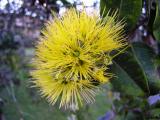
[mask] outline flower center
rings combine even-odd
[[[75,50],[73,53],[74,58],[75,57],[79,57],[80,55],[80,51],[79,50]]]

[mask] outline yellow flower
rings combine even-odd
[[[41,36],[36,48],[36,56],[33,62],[35,69],[31,73],[34,79],[35,86],[39,88],[41,92],[42,96],[46,97],[51,104],[54,104],[59,101],[60,107],[69,107],[82,105],[84,100],[87,103],[91,103],[94,101],[94,97],[98,89],[100,84],[103,84],[109,81],[111,74],[106,73],[107,66],[111,64],[112,59],[111,52],[117,50],[125,45],[123,38],[123,29],[124,25],[120,22],[116,22],[116,13],[112,15],[112,17],[107,16],[103,22],[97,14],[91,15],[87,15],[86,11],[78,12],[74,9],[70,9],[60,18],[54,16],[54,20],[49,21],[46,25],[46,29],[42,30],[43,36]]]

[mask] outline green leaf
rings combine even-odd
[[[111,80],[111,82],[113,86],[114,90],[121,92],[123,95],[123,93],[127,95],[136,96],[142,96],[144,94],[142,90],[134,81],[124,69],[119,65],[115,62],[114,62],[111,68],[111,69],[114,73],[117,76],[115,77]]]
[[[103,17],[107,14],[109,10],[114,11],[118,9],[119,11],[119,15],[120,19],[124,18],[125,20],[126,21],[127,21],[126,29],[129,30],[133,28],[136,24],[137,21],[139,17],[140,16],[142,3],[141,0],[101,0],[100,3],[100,13],[102,17],[103,15]]]
[[[115,60],[114,58],[114,64],[111,69],[114,74],[118,77],[116,78],[114,78],[111,82],[114,88],[115,89],[126,94],[137,96],[137,95],[141,95],[140,88],[146,95],[150,95],[158,93],[160,90],[160,80],[156,71],[156,67],[154,63],[155,57],[155,55],[153,51],[150,47],[145,44],[141,43],[133,43],[131,47],[123,54],[119,55]]]
[[[150,117],[148,118],[155,120],[159,120],[160,118],[160,108],[157,108],[150,110]]]
[[[142,43],[133,43],[133,45],[132,50],[134,51],[134,55],[136,56],[139,63],[141,67],[141,68],[144,72],[148,82],[149,86],[150,94],[155,94],[159,92],[160,90],[160,79],[158,75],[156,66],[154,62],[155,62],[156,56],[152,49],[148,46]]]
[[[157,9],[155,21],[153,26],[154,34],[156,38],[156,40],[158,40],[159,42],[160,38],[160,33],[159,35],[160,27],[160,21],[159,23],[160,19],[160,0],[157,0],[157,8],[159,9]]]
[[[128,77],[130,77],[130,80],[129,80],[125,77],[121,76],[122,77],[121,79],[126,81],[131,81],[129,82],[134,81],[132,82],[132,86],[130,87],[132,87],[135,89],[131,92],[134,92],[131,94],[135,94],[134,90],[138,88],[134,88],[135,85],[133,85],[133,82],[142,89],[145,93],[145,94],[149,94],[149,91],[148,82],[144,72],[141,68],[141,67],[138,62],[137,59],[132,50],[132,47],[129,48],[125,51],[126,52],[120,55],[115,59],[114,58],[115,63],[119,65],[121,68],[121,69],[127,73]],[[120,78],[119,76],[118,79],[120,79]],[[115,72],[114,70],[113,72]],[[117,74],[116,75],[117,77]]]

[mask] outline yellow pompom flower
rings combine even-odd
[[[88,15],[85,10],[78,12],[74,9],[70,9],[60,18],[56,17],[48,22],[44,30],[42,30],[42,35],[36,47],[36,56],[33,61],[33,64],[35,68],[31,73],[35,80],[33,81],[36,87],[38,87],[43,97],[46,97],[48,101],[52,104],[59,103],[61,107],[69,107],[82,105],[84,101],[87,103],[92,103],[97,90],[99,89],[99,85],[103,84],[109,81],[109,80],[112,75],[111,73],[106,73],[107,66],[111,64],[112,59],[111,52],[117,50],[125,45],[123,33],[123,29],[124,25],[120,22],[116,22],[116,13],[111,16],[107,16],[104,21],[96,14]]]

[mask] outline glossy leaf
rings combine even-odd
[[[138,90],[139,90],[137,86],[138,86],[144,91],[146,95],[155,94],[159,92],[160,88],[160,80],[156,71],[156,66],[154,65],[154,61],[155,55],[152,49],[146,45],[142,43],[133,43],[131,47],[123,54],[122,54],[116,58],[113,66],[112,67],[112,71],[116,74],[117,78],[115,78],[111,81],[114,88],[118,90],[127,94],[134,95],[134,96],[138,95]],[[117,89],[118,85],[120,87]]]
[[[134,81],[124,69],[119,65],[115,62],[114,62],[111,69],[112,69],[112,70],[116,76],[117,77],[114,77],[111,81],[111,82],[113,86],[114,90],[121,92],[123,94],[135,96],[140,96],[144,94],[142,90]]]
[[[155,63],[155,58],[156,56],[152,49],[148,46],[144,44],[140,43],[134,43],[132,49],[134,52],[135,56],[136,56],[138,61],[141,66],[141,67],[143,70],[147,79],[149,86],[150,94],[155,94],[159,92],[160,90],[160,79],[157,72],[156,67],[154,61]]]

